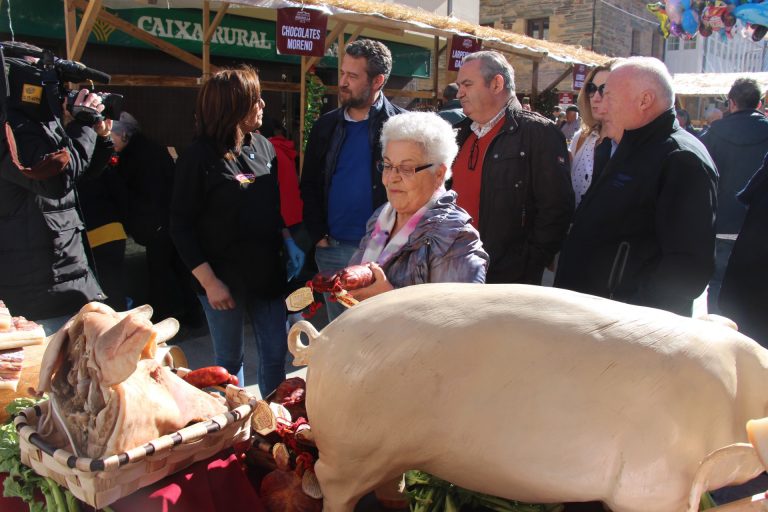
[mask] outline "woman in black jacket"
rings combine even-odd
[[[298,270],[303,262],[303,255],[284,227],[280,211],[276,155],[268,140],[254,132],[261,124],[264,106],[257,73],[250,67],[217,71],[201,88],[196,102],[197,138],[177,161],[171,212],[171,234],[181,257],[196,279],[195,285],[208,322],[215,353],[215,362],[237,377],[243,386],[244,318],[249,317],[255,334],[260,357],[257,379],[262,395],[266,396],[285,378],[284,365],[286,353],[286,317],[282,295],[286,282],[286,272],[283,266],[282,251],[284,245],[288,253],[289,272]]]

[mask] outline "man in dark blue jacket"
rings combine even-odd
[[[604,127],[609,137],[618,142],[615,152],[580,203],[559,260],[555,286],[635,304],[663,309],[687,316],[692,314],[693,300],[704,291],[714,268],[714,227],[717,175],[712,161],[703,145],[692,135],[681,128],[675,119],[674,96],[669,73],[659,60],[647,57],[634,57],[621,62],[612,69],[605,88],[606,113]]]
[[[315,257],[319,270],[337,270],[345,267],[365,233],[366,222],[376,208],[386,201],[386,193],[375,163],[381,159],[382,150],[379,140],[382,125],[387,119],[405,111],[387,101],[382,91],[392,69],[392,58],[389,49],[380,42],[362,39],[347,45],[341,63],[339,90],[340,107],[320,117],[312,128],[305,152],[301,184],[304,223],[315,245]],[[327,300],[328,320],[333,320],[344,308]]]
[[[718,194],[718,207],[716,223],[716,265],[714,274],[709,284],[708,306],[710,314],[719,312],[717,301],[726,266],[736,238],[744,221],[747,207],[736,199],[736,195],[745,185],[756,169],[760,167],[763,157],[768,151],[768,118],[759,110],[762,94],[759,82],[750,78],[739,78],[733,84],[728,95],[729,115],[721,120],[714,122],[710,128],[701,138],[715,162],[720,178]]]

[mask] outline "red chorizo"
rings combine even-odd
[[[353,290],[368,287],[375,281],[374,274],[368,265],[353,265],[339,271],[337,275],[341,286],[345,290]]]
[[[333,293],[341,291],[335,288],[338,286],[338,278],[337,273],[329,271],[322,271],[314,276],[311,282],[311,286],[313,290],[319,293]]]
[[[314,291],[321,293],[339,293],[343,290],[353,290],[366,287],[372,284],[375,280],[372,270],[366,265],[352,265],[332,274],[328,271],[321,272],[316,275],[311,282],[311,286]]]
[[[224,368],[220,366],[210,366],[191,371],[182,378],[192,385],[200,389],[213,386],[222,385],[229,383],[231,377],[228,371]]]

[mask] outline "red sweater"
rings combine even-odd
[[[298,175],[296,169],[295,161],[297,154],[293,141],[281,136],[275,136],[268,139],[273,144],[277,156],[278,166],[278,180],[280,195],[281,217],[282,215],[286,228],[299,223],[303,220],[302,214],[303,208],[303,203],[300,195]]]

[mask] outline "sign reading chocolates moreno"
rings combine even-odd
[[[328,19],[327,15],[323,11],[303,8],[288,7],[277,9],[277,27],[276,34],[278,54],[286,54],[323,57],[325,50],[324,45]]]

